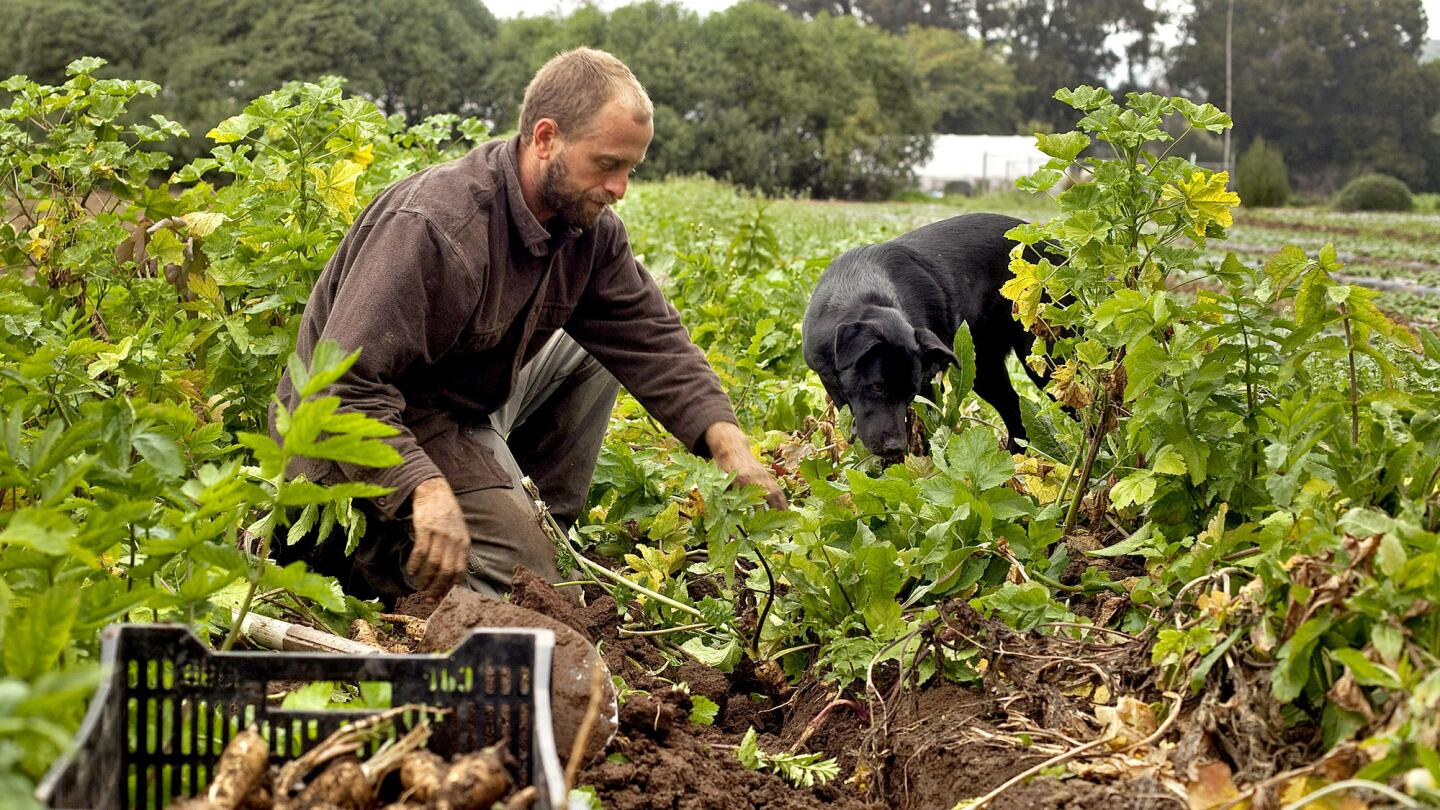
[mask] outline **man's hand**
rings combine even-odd
[[[757,460],[751,452],[748,438],[738,426],[729,422],[716,422],[705,431],[705,439],[716,465],[723,470],[735,473],[735,485],[758,484],[764,490],[767,503],[771,509],[788,509],[788,502],[778,483],[767,468]]]
[[[422,482],[414,491],[412,497],[412,519],[414,543],[406,568],[407,574],[425,591],[441,597],[462,580],[467,568],[470,538],[461,509],[445,478],[437,477]]]

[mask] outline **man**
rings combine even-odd
[[[484,144],[462,158],[419,172],[384,191],[360,215],[325,268],[306,306],[296,349],[307,362],[319,340],[332,340],[361,357],[331,388],[345,409],[366,413],[401,430],[391,441],[404,461],[383,470],[302,459],[289,472],[322,482],[362,481],[394,488],[364,507],[370,523],[353,563],[369,589],[391,599],[420,588],[438,594],[463,580],[478,591],[507,592],[513,565],[524,564],[556,582],[554,552],[518,479],[528,473],[563,526],[578,519],[620,383],[693,452],[710,456],[740,484],[759,484],[774,508],[786,506],[776,482],[754,456],[716,376],[651,278],[634,258],[624,226],[608,206],[623,198],[631,171],[643,160],[653,135],[653,106],[626,65],[605,52],[582,48],[556,56],[536,74],[526,91],[516,138]],[[297,398],[288,375],[279,383],[279,399],[294,408]]]

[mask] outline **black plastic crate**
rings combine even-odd
[[[549,685],[554,636],[551,630],[521,628],[477,629],[449,655],[377,655],[247,652],[216,653],[204,647],[186,627],[174,625],[114,625],[102,633],[101,660],[105,675],[76,737],[76,750],[53,765],[36,791],[37,800],[49,807],[70,810],[161,810],[175,798],[197,795],[208,786],[210,771],[233,734],[254,723],[270,744],[272,763],[290,760],[329,736],[344,723],[382,710],[286,711],[266,701],[267,686],[273,682],[389,682],[393,707],[413,703],[452,710],[433,723],[428,749],[445,756],[473,751],[504,739],[539,792],[538,807],[564,808],[566,791],[552,733]],[[395,719],[391,737],[405,732],[420,718],[403,714]]]

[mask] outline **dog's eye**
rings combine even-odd
[[[885,385],[878,383],[874,383],[869,386],[870,392],[881,396],[886,393],[886,389]]]

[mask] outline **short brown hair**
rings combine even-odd
[[[625,64],[605,51],[582,47],[556,55],[539,69],[527,87],[521,108],[519,125],[522,142],[529,144],[537,122],[546,117],[555,121],[562,135],[573,138],[583,133],[603,106],[612,99],[619,99],[634,111],[649,117],[653,116],[653,105],[643,87]]]

